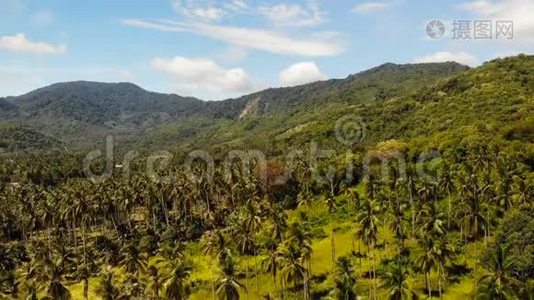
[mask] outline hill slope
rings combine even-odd
[[[140,140],[157,145],[165,144],[172,145],[206,133],[206,129],[213,125],[223,126],[230,122],[259,117],[268,124],[271,116],[284,119],[297,112],[308,114],[334,104],[358,104],[384,100],[392,97],[411,94],[426,84],[430,84],[438,79],[465,71],[467,67],[454,63],[399,65],[387,64],[350,76],[346,79],[322,81],[296,87],[269,89],[239,98],[222,101],[204,101],[172,95],[150,92],[130,83],[103,83],[79,81],[56,84],[36,90],[22,96],[0,99],[0,119],[9,123],[28,126],[44,134],[52,136],[73,146],[87,146],[97,141],[103,141],[105,136],[112,133],[117,139],[127,142]],[[283,129],[285,124],[278,124]]]

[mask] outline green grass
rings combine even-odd
[[[354,217],[349,214],[328,214],[326,206],[323,201],[313,201],[309,208],[301,207],[288,213],[288,222],[292,222],[298,219],[299,212],[304,210],[314,226],[325,234],[320,238],[314,239],[312,243],[313,254],[311,263],[312,275],[326,277],[323,282],[313,282],[312,291],[330,291],[334,285],[333,276],[335,264],[332,260],[331,249],[331,234],[334,227],[336,258],[358,251],[367,252],[368,250],[360,240],[354,238],[354,233],[357,228]],[[185,257],[193,263],[194,268],[189,281],[196,283],[196,287],[190,299],[212,299],[213,282],[220,274],[217,264],[217,260],[208,255],[204,255],[199,242],[186,244]],[[263,272],[261,265],[262,256],[239,256],[235,258],[241,272],[245,272],[248,263],[250,279],[241,278],[240,282],[247,287],[247,291],[241,289],[240,293],[242,299],[249,299],[260,299],[269,294],[273,296],[280,292],[275,291],[275,286],[271,275]],[[473,295],[474,285],[473,273],[460,278],[459,283],[453,283],[443,286],[444,299],[463,299]],[[358,279],[357,284],[357,292],[365,299],[368,295],[368,291],[372,280],[363,278],[364,274],[371,270],[373,261],[370,252],[367,257],[360,259],[352,257]],[[376,260],[394,257],[397,253],[396,242],[391,231],[382,225],[379,230],[381,243],[385,243],[384,248],[376,251]],[[475,259],[475,247],[474,243],[468,243],[458,258],[458,262],[466,262],[469,268],[474,269]],[[423,300],[427,298],[423,274],[416,274],[411,283]],[[83,299],[83,283],[77,283],[69,287],[74,299]],[[97,279],[90,279],[89,299],[99,299],[96,295]],[[433,290],[437,290],[438,283],[436,274],[432,273],[430,278]],[[480,240],[477,244],[477,251],[480,255],[485,247],[484,242]],[[378,289],[378,298],[386,298],[387,291]],[[300,295],[286,293],[286,299],[299,299]],[[414,248],[416,243],[412,240],[406,240],[407,247]],[[118,279],[123,276],[123,272],[119,267],[116,271]],[[152,257],[149,263],[154,263],[162,257]],[[256,278],[253,271],[257,268],[261,274]],[[478,266],[477,277],[484,271]]]

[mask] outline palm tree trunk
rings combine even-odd
[[[154,209],[152,207],[152,217],[153,229],[155,232],[157,227],[156,224],[156,217]]]
[[[77,239],[76,225],[75,222],[74,211],[72,214],[72,221],[71,223],[74,240],[74,243],[75,253],[78,254]]]
[[[278,292],[277,284],[276,275],[273,271],[273,279],[274,291],[274,295],[276,295],[277,290]]]
[[[126,215],[125,218],[127,222],[130,234],[132,233],[132,226],[131,221],[129,215]]]
[[[164,199],[162,202],[162,210],[163,208],[166,224],[168,226],[169,226],[169,222],[168,209],[166,203],[166,202]]]
[[[359,239],[358,243],[359,259],[359,265],[361,269],[362,263],[362,257],[361,246],[361,242]]]
[[[447,226],[450,231],[451,226],[450,224],[451,222],[451,212],[452,208],[451,201],[451,196],[449,192],[448,199],[448,224]]]
[[[46,231],[47,233],[47,242],[50,247],[51,239],[51,234],[50,229],[48,226]]]
[[[490,236],[490,225],[491,227],[490,220],[489,211],[488,209],[487,216],[487,227],[486,231],[488,239]]]
[[[425,272],[425,278],[428,294],[429,300],[431,297],[431,288],[429,278],[429,273],[427,272]]]
[[[438,266],[438,284],[439,296],[441,300],[442,298],[442,293],[441,278],[442,274],[441,276],[441,269],[439,265]]]
[[[413,198],[412,192],[410,190],[409,194],[409,198],[411,209],[411,213],[412,213],[411,217],[412,233],[412,237],[415,236],[415,210]]]
[[[283,300],[285,295],[285,281],[282,276],[281,281],[281,287],[282,285],[281,294],[281,299]]]
[[[304,274],[304,300],[308,300],[310,299],[309,292],[309,284],[308,273],[305,269]]]
[[[85,225],[82,225],[82,235],[83,251],[83,256],[84,254],[83,261],[85,265],[86,263],[86,230]]]
[[[88,300],[88,295],[89,283],[88,278],[85,278],[83,281],[83,296],[84,300]]]

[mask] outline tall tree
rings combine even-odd
[[[338,300],[353,300],[357,299],[357,294],[355,289],[356,281],[356,277],[353,265],[349,258],[347,256],[343,256],[338,259],[336,263],[334,283],[334,298]]]
[[[371,251],[372,249],[372,287],[370,291],[373,298],[376,298],[376,257],[375,253],[376,247],[378,243],[379,237],[378,228],[380,221],[378,217],[378,213],[380,212],[380,207],[378,203],[374,200],[370,199],[366,199],[362,204],[362,211],[358,214],[357,219],[359,226],[356,232],[356,234]]]
[[[222,273],[218,281],[217,288],[217,293],[221,300],[239,300],[239,289],[243,289],[244,285],[239,282],[237,276],[237,272],[235,264],[231,256],[227,256],[222,263],[221,269]]]
[[[512,299],[516,297],[522,284],[512,276],[510,268],[513,262],[508,255],[509,249],[508,247],[501,244],[497,244],[495,250],[492,254],[491,260],[488,266],[489,268],[488,272],[487,272],[479,278],[480,286],[477,292],[477,297],[484,299]]]
[[[398,258],[392,263],[387,265],[384,271],[380,272],[380,276],[382,280],[382,288],[387,290],[387,294],[389,299],[394,300],[406,300],[417,299],[417,296],[412,287],[410,283],[411,271],[407,264],[403,262],[403,258]]]
[[[192,268],[189,263],[178,260],[172,262],[171,267],[172,270],[170,275],[165,282],[164,286],[166,299],[178,300],[187,299],[190,292],[190,290],[186,282],[190,275]]]

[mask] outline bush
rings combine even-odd
[[[525,281],[530,278],[534,278],[534,207],[526,207],[524,208],[512,211],[506,214],[504,220],[499,229],[494,245],[488,249],[483,258],[484,262],[488,262],[497,244],[501,244],[506,247],[510,246],[509,251],[510,268],[513,276],[521,281]]]

